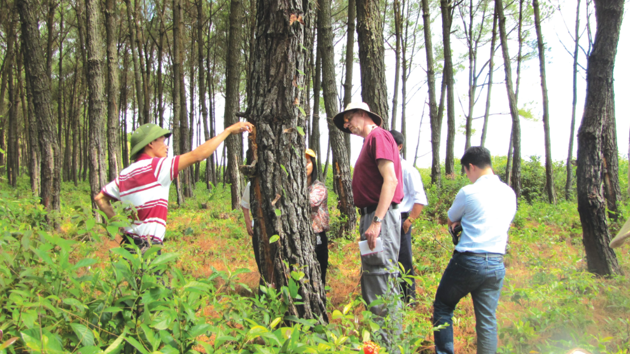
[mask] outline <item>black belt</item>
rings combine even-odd
[[[487,258],[500,258],[502,259],[504,255],[499,253],[484,253],[464,252],[460,252],[456,250],[455,249],[454,254],[461,254],[461,255],[478,257]]]
[[[376,210],[378,205],[373,205],[371,206],[370,206],[362,208],[358,208],[359,212],[360,215],[363,216],[371,213],[375,211]],[[397,209],[399,204],[395,203],[391,203],[390,207],[393,209]]]

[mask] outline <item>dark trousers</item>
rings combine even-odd
[[[329,256],[328,245],[328,241],[327,236],[325,231],[318,234],[320,237],[322,244],[316,244],[315,251],[318,262],[319,261],[321,272],[321,279],[324,286],[326,285],[326,276],[328,265]]]
[[[126,234],[122,236],[122,240],[119,245],[124,248],[134,255],[136,251],[132,245],[132,244],[138,247],[143,254],[147,250],[153,245],[162,245],[164,243],[152,240],[151,241],[144,239],[131,237],[133,236]],[[158,250],[157,255],[162,255],[161,250]]]
[[[401,220],[401,231],[400,229],[401,239],[398,261],[404,269],[405,274],[410,275],[415,275],[413,265],[413,260],[411,241],[411,232],[412,228],[410,227],[407,233],[404,233],[402,224],[403,225],[407,217],[402,217]],[[411,281],[411,285],[406,281],[402,281],[402,285],[401,285],[404,296],[405,302],[409,303],[411,299],[416,299],[416,294],[415,279],[408,279],[406,280]]]
[[[454,354],[453,319],[453,313],[459,301],[470,292],[472,298],[475,313],[477,340],[477,354],[495,354],[497,349],[497,329],[496,312],[505,274],[505,269],[502,256],[495,254],[479,254],[473,255],[465,253],[454,253],[442,277],[437,290],[434,303],[433,322],[434,326],[449,324],[446,328],[434,332],[436,354]]]

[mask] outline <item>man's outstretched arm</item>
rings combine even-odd
[[[178,169],[180,171],[198,162],[200,162],[208,158],[227,137],[232,134],[239,134],[246,131],[251,132],[254,126],[248,122],[238,122],[229,127],[221,133],[207,141],[190,152],[180,155]]]

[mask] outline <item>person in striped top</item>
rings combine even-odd
[[[253,125],[247,122],[240,122],[230,126],[226,130],[198,147],[192,151],[178,156],[168,157],[168,146],[167,139],[172,135],[170,131],[151,123],[145,124],[136,129],[132,135],[130,157],[136,161],[124,169],[116,179],[105,186],[95,198],[95,202],[100,210],[104,212],[110,220],[115,214],[110,201],[119,201],[125,203],[134,209],[132,224],[124,230],[124,236],[121,245],[132,242],[142,249],[149,248],[151,244],[162,244],[165,236],[168,207],[169,189],[172,182],[178,175],[179,171],[208,158],[229,135],[252,131]]]

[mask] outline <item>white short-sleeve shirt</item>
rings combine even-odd
[[[403,187],[404,197],[399,207],[401,213],[407,213],[411,211],[414,204],[421,204],[425,206],[429,204],[426,196],[421,177],[417,169],[413,167],[413,165],[401,157],[401,164],[403,176]]]

